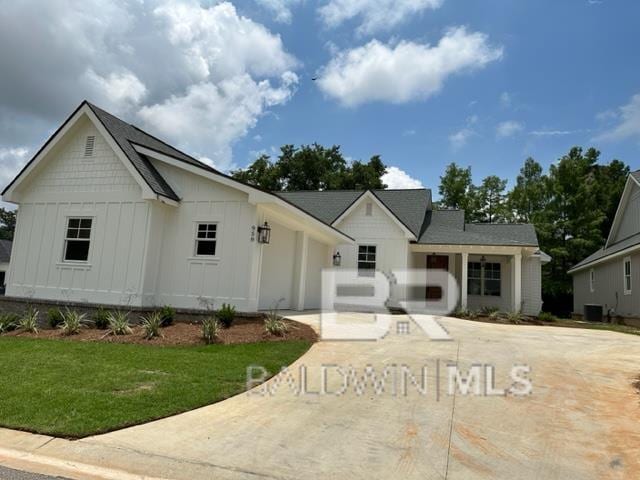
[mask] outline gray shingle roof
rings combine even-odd
[[[11,253],[12,249],[12,241],[8,240],[0,240],[0,263],[8,263],[10,260]]]
[[[631,174],[639,183],[640,181],[640,170],[638,170],[634,172],[631,172]]]
[[[604,247],[598,250],[572,267],[569,271],[570,273],[594,262],[615,254],[628,248],[640,245],[640,233],[631,236],[612,245],[605,249]]]
[[[149,186],[155,193],[177,201],[180,199],[147,157],[138,153],[131,144],[137,144],[159,152],[195,166],[218,173],[207,165],[189,156],[160,140],[90,103],[86,102],[91,109],[125,154]]]
[[[333,190],[331,191],[305,191],[283,192],[278,193],[282,198],[313,215],[330,225],[344,213],[365,191],[341,190]],[[412,190],[371,190],[376,198],[388,208],[401,223],[417,237],[422,228],[426,213],[431,207],[431,191],[427,189],[414,189]]]

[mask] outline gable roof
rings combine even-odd
[[[12,241],[10,240],[0,240],[0,263],[7,263],[11,260],[10,259],[12,248]]]
[[[621,255],[624,251],[636,247],[640,248],[640,233],[637,233],[606,248],[604,246],[572,267],[567,273],[573,273],[584,268],[607,258]]]
[[[636,170],[638,171],[631,172],[631,174],[630,174],[640,185],[640,170]]]
[[[368,191],[344,190],[328,190],[326,191],[303,191],[279,192],[277,195],[329,224],[335,223],[358,199]],[[395,190],[378,190],[368,190],[377,199],[395,216],[398,221],[418,238],[427,212],[431,207],[431,191],[427,189]]]

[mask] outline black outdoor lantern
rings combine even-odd
[[[341,255],[339,251],[333,255],[333,266],[340,266],[341,264]]]
[[[264,244],[269,244],[270,242],[271,227],[269,225],[267,221],[266,220],[262,226],[258,226],[257,231],[258,229],[258,242]]]

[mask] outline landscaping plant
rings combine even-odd
[[[499,308],[494,306],[486,306],[481,308],[480,312],[481,314],[486,316],[490,316],[495,313],[499,312]]]
[[[19,327],[25,331],[31,333],[38,333],[38,321],[39,311],[30,306],[24,314],[19,321]]]
[[[19,316],[13,313],[2,313],[0,316],[0,334],[14,330],[18,327],[19,320]]]
[[[506,314],[506,318],[510,323],[517,324],[521,324],[525,319],[525,318],[521,313],[520,311],[513,311],[515,312],[510,312]]]
[[[141,317],[142,323],[141,323],[144,330],[144,334],[145,339],[149,340],[156,337],[161,337],[162,335],[161,331],[160,331],[163,324],[163,317],[161,311],[155,311],[146,316]]]
[[[57,328],[61,324],[62,324],[64,320],[64,316],[60,309],[54,308],[50,308],[47,312],[48,325],[53,329]]]
[[[68,307],[66,311],[63,315],[63,322],[59,325],[63,335],[74,335],[79,333],[81,327],[84,325],[85,321],[86,314],[81,314],[74,310],[69,310]]]
[[[168,305],[166,305],[161,308],[160,312],[162,327],[166,327],[173,324],[176,312],[174,308]]]
[[[108,329],[110,334],[117,335],[127,335],[133,333],[129,323],[128,313],[117,311],[108,313]]]
[[[277,310],[273,308],[266,316],[265,321],[264,319],[265,330],[270,334],[278,336],[282,336],[288,331],[288,327],[286,323],[281,318],[278,314]]]
[[[542,321],[543,322],[555,322],[559,319],[556,316],[549,312],[547,312],[541,311],[538,316],[538,320]]]
[[[205,318],[202,322],[202,334],[203,338],[207,344],[211,344],[215,342],[219,334],[221,327],[220,323],[215,316],[210,316]]]
[[[236,314],[236,310],[234,306],[227,304],[223,303],[221,309],[217,310],[216,316],[224,328],[229,328],[232,324]]]
[[[92,316],[92,320],[94,324],[97,329],[104,330],[108,328],[109,324],[109,312],[104,308],[100,306],[95,311]]]

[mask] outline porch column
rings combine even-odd
[[[467,300],[468,294],[468,252],[462,252],[461,255],[462,262],[461,267],[461,292],[460,305],[461,309],[466,309],[468,304]]]
[[[513,298],[514,302],[513,309],[514,312],[519,312],[522,308],[522,253],[518,253],[513,255]]]
[[[294,289],[291,308],[300,311],[304,310],[304,305],[306,288],[306,284],[308,257],[308,236],[306,232],[302,231],[297,231],[296,234],[294,282]]]

